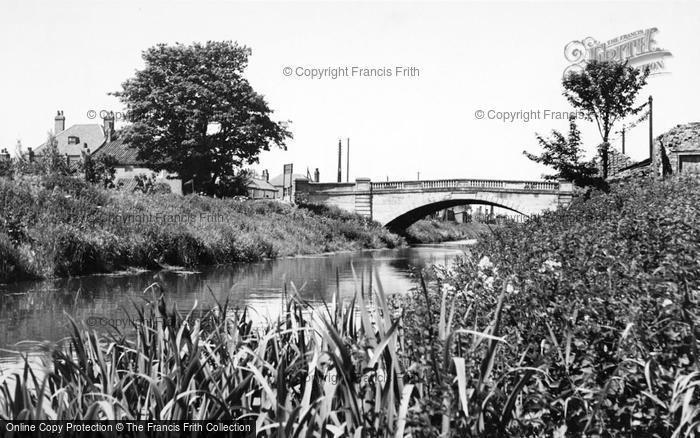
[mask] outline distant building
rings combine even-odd
[[[610,173],[611,179],[621,179],[646,175],[651,176],[657,176],[673,174],[687,174],[700,175],[700,122],[694,122],[683,125],[679,125],[660,135],[654,141],[654,156],[620,169],[615,173]]]
[[[700,122],[695,122],[684,125],[678,125],[657,138],[659,149],[663,148],[662,153],[662,159],[669,168],[671,174],[689,174],[700,175]]]
[[[149,175],[156,173],[156,182],[167,184],[173,193],[182,195],[182,181],[173,174],[169,174],[165,171],[155,172],[147,167],[144,163],[136,159],[137,150],[124,143],[123,139],[119,139],[115,130],[114,116],[111,112],[104,119],[104,125],[96,124],[81,124],[73,125],[66,129],[66,119],[62,111],[58,111],[54,119],[54,134],[59,154],[66,157],[67,162],[71,168],[76,168],[82,159],[83,152],[97,158],[102,155],[112,155],[117,161],[115,176],[115,184],[123,186],[125,190],[133,189],[135,185],[135,176],[142,174]],[[46,142],[33,150],[29,148],[28,154],[38,156],[45,152]]]
[[[79,124],[70,126],[67,130],[65,127],[65,117],[62,111],[59,110],[54,120],[54,134],[59,154],[66,157],[67,163],[72,167],[77,166],[81,159],[83,151],[87,151],[94,152],[106,142],[107,137],[106,129],[110,126],[113,131],[113,119],[111,125],[108,124],[108,120],[106,118],[104,128],[98,124]],[[46,148],[46,142],[33,149],[29,147],[29,154],[42,155]]]
[[[284,174],[283,173],[271,179],[269,182],[272,186],[274,186],[278,193],[277,197],[280,199],[284,199],[285,190],[284,183],[285,185]],[[299,174],[292,174],[291,177],[290,187],[287,187],[288,190],[296,179],[302,179],[306,180],[310,179],[305,175]]]
[[[140,175],[151,175],[153,172],[156,176],[156,183],[163,183],[169,186],[171,192],[179,195],[183,194],[182,180],[174,175],[164,171],[156,172],[149,168],[144,162],[137,159],[137,150],[127,145],[123,139],[116,139],[104,144],[91,155],[95,157],[111,155],[118,161],[115,167],[115,185],[120,186],[125,190],[133,190],[136,186],[135,176]]]
[[[251,199],[278,199],[278,189],[269,182],[269,175],[266,170],[263,173],[263,178],[250,178],[247,185],[248,197]]]

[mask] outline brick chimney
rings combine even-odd
[[[61,132],[65,130],[65,116],[63,115],[63,111],[58,110],[60,111],[57,111],[57,115],[55,117],[55,124],[54,135],[58,135]]]
[[[267,182],[269,182],[269,171],[266,169],[262,171],[262,175],[263,179]]]
[[[106,139],[107,143],[111,142],[114,135],[114,123],[115,119],[114,117],[114,113],[110,111],[104,118],[104,132]]]

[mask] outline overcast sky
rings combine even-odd
[[[534,133],[567,128],[568,121],[548,119],[508,122],[475,118],[475,111],[570,111],[561,93],[561,75],[568,63],[563,54],[566,43],[590,36],[602,41],[640,29],[657,27],[656,45],[674,54],[665,60],[667,74],[652,77],[642,96],[654,95],[654,128],[657,135],[680,123],[700,121],[698,76],[700,65],[700,2],[482,2],[419,3],[281,2],[179,1],[175,2],[83,1],[38,2],[23,0],[3,0],[0,6],[0,146],[12,149],[19,138],[25,147],[39,145],[52,127],[56,109],[64,110],[67,125],[91,122],[86,113],[91,110],[122,110],[120,103],[106,93],[120,89],[120,84],[142,66],[141,51],[157,43],[234,40],[253,49],[246,75],[255,89],[265,95],[278,120],[291,120],[294,137],[286,151],[263,152],[258,169],[268,168],[273,176],[281,172],[283,163],[294,163],[296,173],[320,167],[322,181],[336,178],[337,138],[351,137],[351,177],[370,177],[374,180],[413,179],[460,178],[538,179],[545,169],[528,161],[522,154],[523,149],[537,150]],[[356,77],[312,79],[297,76],[298,68],[347,67],[386,68],[395,73],[390,77]],[[648,154],[646,123],[631,132],[626,148],[633,158],[642,159]],[[591,154],[601,139],[590,123],[584,122],[584,140]],[[396,66],[416,67],[419,76],[396,77]],[[285,77],[284,67],[290,67],[294,74]]]

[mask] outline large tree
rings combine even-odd
[[[195,43],[191,45],[158,45],[143,52],[145,67],[122,84],[123,90],[114,94],[123,102],[132,123],[123,133],[125,142],[138,149],[138,157],[154,169],[175,172],[185,181],[193,180],[196,190],[212,194],[227,195],[233,189],[228,182],[236,180],[242,166],[257,162],[259,153],[272,147],[286,148],[285,141],[291,137],[287,122],[278,122],[271,119],[272,111],[262,95],[256,92],[243,75],[251,52],[249,48],[230,41],[210,42],[205,44]]]
[[[563,78],[564,95],[571,105],[582,112],[590,120],[595,120],[603,142],[598,149],[602,160],[603,178],[607,178],[609,143],[609,136],[615,123],[630,115],[638,113],[644,106],[635,106],[635,101],[649,74],[649,69],[641,71],[624,63],[608,61],[593,61],[588,63],[582,71],[569,73]]]

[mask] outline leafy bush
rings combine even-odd
[[[437,272],[438,290],[414,292],[404,307],[407,336],[406,361],[417,364],[412,379],[428,396],[425,410],[415,413],[411,421],[429,437],[450,430],[461,436],[577,436],[588,434],[599,436],[663,436],[696,431],[700,413],[699,403],[690,390],[700,364],[698,354],[700,278],[700,180],[676,180],[663,182],[631,182],[613,187],[609,194],[595,193],[589,201],[578,201],[568,209],[548,214],[522,225],[496,230],[494,236],[481,241],[450,270]],[[482,357],[465,355],[474,344],[471,340],[437,335],[437,321],[447,321],[446,313],[454,316],[442,331],[446,333],[486,326],[504,340],[486,363]],[[467,411],[459,399],[464,393],[469,394]],[[682,407],[680,398],[687,397],[689,405]],[[460,381],[460,364],[465,363],[464,374]]]

